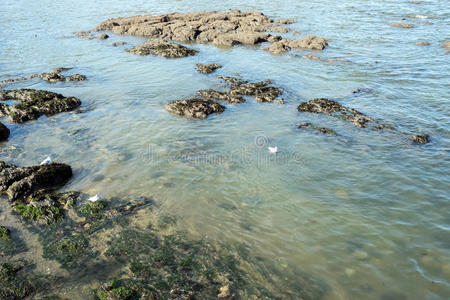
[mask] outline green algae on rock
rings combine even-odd
[[[83,215],[87,217],[94,218],[99,218],[103,217],[103,214],[105,209],[107,205],[107,202],[103,200],[98,200],[100,201],[93,202],[89,202],[80,207],[79,212]]]
[[[48,91],[31,89],[20,89],[16,90],[8,90],[0,91],[0,100],[13,100],[20,101],[21,103],[13,105],[0,104],[0,115],[7,115],[14,123],[21,123],[32,120],[36,120],[43,115],[50,116],[63,112],[71,111],[81,105],[81,101],[74,97],[65,97],[60,94]]]
[[[79,266],[82,261],[90,251],[88,248],[89,247],[89,243],[85,236],[77,233],[73,233],[55,239],[52,242],[43,244],[43,257],[48,259],[52,259],[57,261],[61,263],[64,268],[72,268],[76,266]]]
[[[226,108],[220,104],[211,100],[207,100],[199,98],[193,98],[191,99],[183,100],[179,100],[171,102],[165,106],[166,110],[171,113],[193,118],[200,119],[205,119],[209,115],[215,113],[222,114]]]
[[[34,288],[30,280],[22,275],[24,266],[23,262],[10,263],[4,262],[0,262],[0,299],[22,299],[32,294],[34,290]]]
[[[136,54],[141,56],[152,55],[159,56],[167,58],[179,58],[184,57],[191,56],[195,55],[198,51],[193,49],[190,49],[182,45],[176,43],[170,42],[160,39],[155,39],[146,41],[142,44],[128,50],[126,52]]]

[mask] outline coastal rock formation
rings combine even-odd
[[[174,101],[166,105],[165,107],[168,112],[188,117],[201,119],[205,119],[209,115],[215,113],[221,114],[225,109],[225,107],[211,100],[207,100],[198,98],[192,98],[194,99],[180,100]]]
[[[429,143],[429,136],[426,134],[423,134],[419,135],[413,135],[413,140],[415,143],[420,145]]]
[[[322,127],[317,126],[310,123],[304,122],[297,124],[297,128],[301,129],[302,128],[310,128],[319,132],[326,134],[336,135],[336,132],[328,128]]]
[[[446,49],[446,54],[450,53],[450,41],[444,41],[442,45],[443,48]]]
[[[197,69],[200,73],[204,74],[208,74],[212,73],[216,70],[223,67],[219,64],[196,64]]]
[[[303,103],[298,106],[298,110],[302,112],[320,113],[339,118],[353,123],[357,127],[366,127],[366,124],[370,122],[376,122],[375,120],[353,109],[345,107],[340,104],[336,101],[323,98],[308,101]]]
[[[431,44],[427,41],[419,41],[415,43],[417,44],[415,45],[423,46],[427,46]]]
[[[98,37],[98,39],[103,40],[105,40],[109,38],[109,35],[108,35],[104,33],[102,35],[101,33]]]
[[[231,104],[241,103],[246,102],[244,98],[238,95],[233,94],[229,92],[221,92],[211,89],[207,89],[209,90],[199,90],[197,93],[200,97],[211,100],[219,100],[224,101]]]
[[[10,131],[8,127],[7,127],[2,123],[0,121],[0,142],[3,141],[7,140],[8,139],[10,135]]]
[[[44,90],[26,89],[20,89],[16,90],[8,90],[0,91],[0,100],[14,100],[22,102],[14,105],[7,105],[0,102],[0,115],[7,115],[13,122],[20,123],[26,122],[26,121],[38,119],[42,115],[50,116],[58,113],[70,111],[81,105],[81,101],[74,97],[65,97],[60,94]]]
[[[116,34],[123,34],[183,42],[195,42],[209,44],[213,44],[219,47],[230,47],[241,44],[246,45],[256,45],[267,41],[272,42],[271,35],[269,32],[280,32],[285,33],[289,31],[288,27],[279,26],[282,24],[292,24],[296,20],[288,19],[280,19],[276,21],[266,16],[260,12],[243,12],[234,10],[225,12],[215,11],[211,11],[184,13],[171,13],[157,16],[145,15],[110,19],[99,24],[94,30],[97,31],[111,31]],[[324,39],[311,36],[301,40],[293,41],[290,48],[314,49],[323,50],[327,45]],[[80,32],[78,35],[84,38],[93,33]]]
[[[149,55],[153,55],[168,58],[178,58],[190,56],[194,55],[199,51],[191,49],[178,44],[160,39],[152,39],[154,40],[149,40],[140,45],[137,46],[131,49],[127,50],[127,52],[143,56]]]
[[[2,80],[0,83],[4,85],[28,80],[35,78],[40,78],[49,83],[53,83],[67,81],[82,81],[86,80],[86,76],[79,74],[74,74],[67,77],[60,73],[70,70],[71,68],[60,67],[52,70],[48,72],[45,72],[41,74],[33,74],[28,76]]]
[[[405,23],[391,23],[390,26],[395,27],[403,28],[408,29],[412,28],[413,26],[411,24]]]
[[[120,42],[116,42],[112,43],[112,46],[116,47],[119,46],[127,44],[127,43],[123,41],[118,41]]]
[[[223,80],[228,83],[231,83],[230,92],[231,95],[239,95],[256,96],[256,100],[259,102],[272,102],[277,103],[284,104],[284,99],[276,99],[283,94],[281,90],[273,86],[269,86],[272,82],[269,80],[253,83],[249,83],[246,81],[241,81],[236,78],[224,76],[218,76],[219,79]]]
[[[304,49],[311,50],[322,50],[328,46],[328,39],[323,38],[311,35],[298,40],[283,39],[273,42],[271,46],[263,49],[268,51],[273,54],[279,54],[292,50],[290,49],[300,50]]]

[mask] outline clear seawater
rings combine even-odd
[[[20,165],[35,165],[50,155],[57,161],[68,163],[74,168],[74,178],[66,188],[104,197],[150,195],[160,204],[158,213],[178,216],[182,227],[193,235],[218,241],[244,243],[256,254],[279,263],[281,267],[294,266],[323,281],[330,287],[326,299],[448,299],[450,295],[450,63],[450,57],[440,45],[450,38],[450,7],[447,1],[426,0],[419,4],[410,4],[407,0],[345,1],[320,0],[312,1],[138,1],[85,1],[25,1],[1,0],[0,5],[0,79],[29,75],[64,66],[89,77],[85,82],[48,84],[36,79],[7,87],[45,89],[80,98],[82,102],[82,113],[65,113],[19,125],[2,120],[11,130],[11,138],[0,145],[0,159]],[[126,53],[124,49],[143,42],[143,38],[112,35],[106,40],[61,39],[76,31],[93,29],[100,22],[112,17],[221,9],[258,10],[273,18],[294,18],[299,21],[289,27],[307,33],[331,39],[329,48],[320,53],[305,51],[296,54],[313,54],[327,59],[338,58],[347,62],[327,63],[302,59],[291,55],[273,55],[254,47],[235,47],[231,50],[219,49],[211,45],[189,45],[200,51],[196,56],[172,60],[156,57],[141,57]],[[198,89],[224,87],[216,78],[217,74],[239,75],[248,80],[271,80],[285,91],[285,105],[257,103],[253,97],[242,105],[229,105],[225,113],[202,120],[189,120],[165,112],[164,105],[170,101],[194,96]],[[356,128],[352,124],[325,116],[300,113],[295,109],[299,103],[318,97],[330,98],[394,126],[401,132],[430,134],[432,142],[421,146],[413,145],[409,136],[396,132]],[[296,129],[298,122],[310,122],[335,129],[339,136],[328,136]],[[219,63],[224,66],[215,74],[206,76],[195,71],[195,63]],[[414,24],[412,29],[389,27],[393,21]],[[278,145],[279,153],[273,156],[265,148]],[[128,41],[126,46],[112,47],[113,41]],[[416,46],[416,41],[429,41],[431,46]],[[364,92],[352,94],[359,87]]]

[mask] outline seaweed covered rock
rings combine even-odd
[[[357,127],[366,127],[368,122],[376,122],[375,120],[353,109],[345,107],[340,104],[336,101],[322,98],[312,100],[303,103],[298,106],[298,110],[301,112],[320,113],[339,118],[353,123]]]
[[[198,98],[192,98],[194,99],[180,100],[174,101],[166,105],[165,107],[168,112],[188,117],[194,118],[205,119],[209,115],[215,113],[221,114],[225,109],[225,107],[218,103],[211,100],[207,100]]]
[[[421,145],[429,143],[429,136],[426,134],[423,134],[419,135],[413,135],[413,141],[417,144]]]
[[[2,123],[0,121],[0,142],[3,141],[7,140],[8,139],[10,135],[10,131],[8,127],[7,127]]]
[[[244,98],[238,95],[233,94],[229,92],[221,92],[211,89],[207,89],[209,90],[200,90],[196,93],[201,97],[206,99],[215,100],[219,100],[224,101],[231,104],[240,103],[246,102]]]
[[[302,128],[310,128],[317,131],[325,134],[336,135],[336,133],[332,130],[328,128],[317,126],[310,123],[304,122],[297,124],[297,128],[301,129]]]
[[[21,103],[13,105],[0,104],[0,113],[4,115],[8,115],[11,120],[17,123],[22,123],[31,120],[37,120],[41,115],[51,116],[59,113],[73,110],[81,105],[81,101],[74,97],[65,97],[60,94],[44,90],[26,89],[20,89],[16,90],[8,90],[0,91],[0,100],[11,100],[20,101]]]
[[[34,292],[34,288],[31,281],[23,275],[24,271],[24,263],[20,262],[12,263],[0,262],[0,299],[23,299],[28,296],[29,296]]]
[[[167,58],[179,58],[184,57],[191,56],[195,55],[198,51],[193,49],[190,49],[182,45],[176,43],[170,42],[160,39],[154,39],[146,41],[142,44],[128,50],[127,52],[143,56],[152,55],[159,56]]]
[[[100,201],[93,202],[89,202],[81,206],[79,210],[82,215],[89,218],[99,218],[103,217],[103,215],[104,211],[107,206],[107,202],[103,200],[98,200]]]
[[[72,233],[53,240],[52,242],[43,244],[43,250],[44,252],[43,257],[46,258],[56,260],[61,263],[64,268],[72,268],[76,266],[86,258],[86,253],[90,253],[89,248],[88,250],[89,243],[85,236],[81,234],[77,233]]]
[[[271,102],[283,104],[285,100],[281,99],[277,99],[282,93],[281,89],[271,86],[270,87],[271,81],[269,80],[253,83],[249,83],[246,81],[241,81],[235,78],[231,77],[222,76],[218,76],[218,78],[223,80],[227,82],[227,83],[231,83],[230,92],[231,95],[239,95],[256,96],[256,100],[259,102]]]
[[[197,69],[200,73],[204,74],[208,74],[212,73],[216,70],[223,67],[219,64],[196,64]]]
[[[68,81],[82,81],[86,80],[86,76],[79,74],[74,74],[66,77],[61,73],[72,69],[70,68],[60,67],[47,72],[40,74],[33,74],[25,77],[21,77],[2,80],[1,79],[0,84],[8,84],[23,81],[29,80],[35,78],[40,78],[48,83],[52,83]]]

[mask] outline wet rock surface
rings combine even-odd
[[[324,134],[336,135],[336,132],[328,128],[322,127],[317,126],[310,123],[304,122],[297,124],[297,128],[301,129],[304,128],[309,128]]]
[[[442,47],[446,50],[446,54],[450,53],[450,41],[445,41],[442,43]]]
[[[215,72],[217,69],[222,68],[222,65],[218,64],[196,64],[196,67],[199,72],[203,74],[209,74]]]
[[[0,91],[0,100],[12,100],[19,101],[22,103],[11,105],[0,103],[0,113],[3,115],[7,115],[14,123],[21,123],[32,120],[36,120],[43,115],[50,116],[63,112],[71,111],[81,105],[81,101],[74,97],[65,97],[60,94],[44,90],[26,89],[19,89],[17,90],[8,90]]]
[[[136,54],[141,56],[152,55],[159,56],[167,58],[178,58],[185,57],[194,55],[199,51],[191,49],[176,43],[170,42],[160,39],[155,39],[147,41],[142,44],[128,50],[126,52]]]
[[[241,96],[233,94],[229,92],[221,92],[211,89],[207,89],[209,90],[199,90],[197,93],[200,97],[211,100],[219,100],[224,101],[231,104],[241,103],[245,102],[245,99]]]
[[[218,103],[214,101],[205,99],[197,98],[173,101],[165,106],[166,110],[171,113],[193,118],[204,119],[209,115],[215,113],[221,114],[226,108]]]
[[[0,85],[5,85],[14,83],[24,81],[30,80],[34,78],[40,78],[45,81],[49,83],[63,82],[68,81],[83,81],[87,79],[85,75],[77,74],[70,75],[65,77],[62,73],[72,69],[70,68],[59,67],[48,72],[46,72],[39,74],[33,74],[25,77],[21,77],[2,80],[0,81]]]
[[[423,46],[427,46],[431,44],[427,41],[419,41],[415,43],[417,44],[415,45]]]
[[[308,101],[303,103],[298,106],[298,110],[302,112],[321,113],[342,119],[346,121],[352,122],[354,126],[359,127],[366,127],[368,123],[377,121],[353,109],[345,107],[340,104],[336,101],[323,98]]]
[[[117,18],[111,19],[101,23],[96,27],[95,31],[111,31],[116,34],[123,34],[178,41],[179,42],[195,42],[209,44],[213,44],[219,47],[231,47],[237,45],[256,45],[267,41],[272,42],[270,39],[271,35],[269,32],[280,32],[285,33],[289,31],[288,27],[279,26],[295,23],[295,20],[289,19],[280,19],[276,21],[266,16],[260,12],[244,12],[233,10],[224,12],[218,11],[210,11],[186,13],[172,13],[156,16],[147,15]],[[327,45],[327,40],[312,36],[301,39],[292,41],[290,48],[323,50]],[[80,36],[84,37],[94,34],[83,32]]]
[[[127,43],[123,41],[118,41],[120,42],[116,42],[112,43],[112,46],[116,47],[119,46],[127,44]]]
[[[321,50],[325,49],[328,45],[329,40],[328,39],[310,35],[298,40],[281,39],[272,43],[270,47],[262,48],[268,51],[273,54],[279,54],[293,50],[291,49],[298,50]]]
[[[415,143],[420,145],[429,143],[429,136],[426,134],[423,134],[419,135],[413,135],[413,140]]]
[[[8,139],[10,135],[10,131],[8,127],[7,127],[2,123],[0,121],[0,142],[3,141],[7,140]]]

